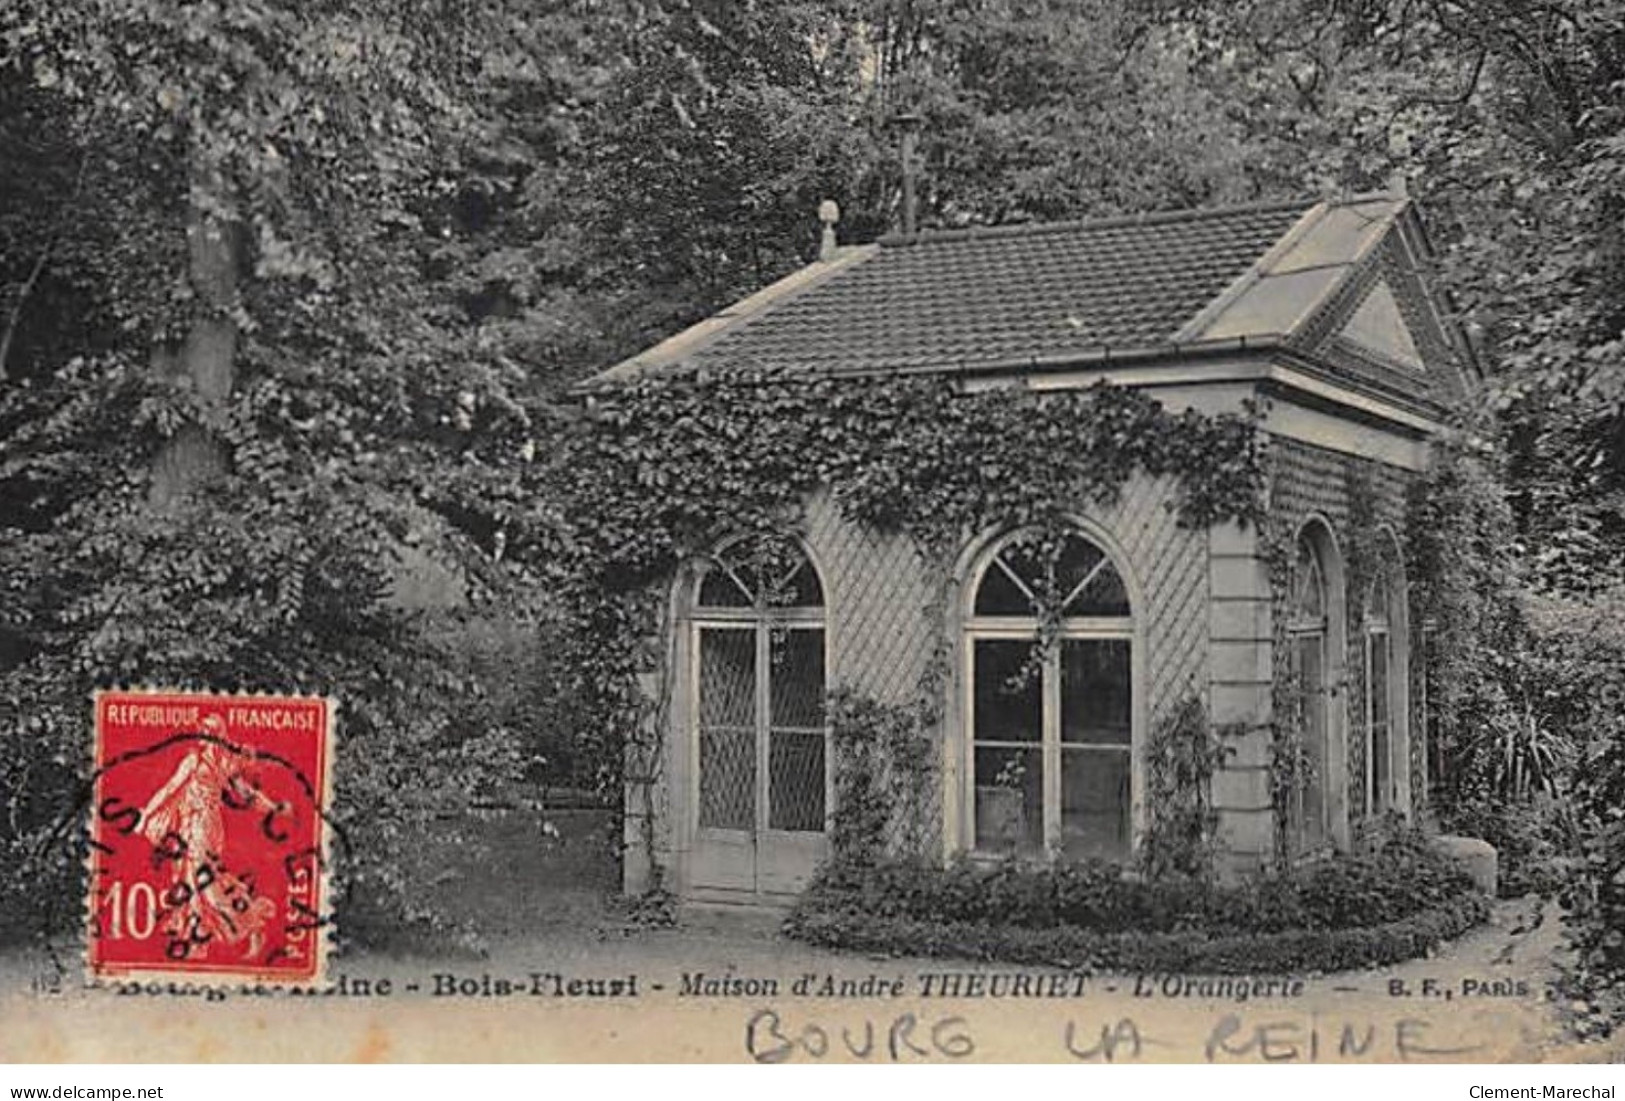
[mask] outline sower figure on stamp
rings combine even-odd
[[[224,728],[218,716],[207,716],[203,722],[205,736],[197,740],[169,778],[149,800],[142,812],[142,832],[161,856],[173,860],[172,881],[163,898],[178,920],[172,935],[182,954],[192,958],[206,957],[211,943],[237,944],[247,939],[247,955],[257,956],[263,943],[263,927],[276,910],[270,899],[253,895],[251,884],[218,865],[225,846],[224,806],[248,809],[260,806],[273,813],[279,807],[243,778],[224,739]]]

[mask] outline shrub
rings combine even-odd
[[[1581,759],[1569,782],[1566,802],[1572,816],[1573,858],[1560,894],[1574,956],[1567,987],[1600,1010],[1582,1019],[1582,1032],[1607,1031],[1625,1021],[1625,897],[1625,716],[1625,591],[1596,597],[1588,606],[1550,602],[1537,606],[1530,615],[1553,673],[1546,688],[1579,744]]]
[[[603,796],[604,781],[593,754],[584,751],[568,702],[557,655],[560,632],[556,614],[541,600],[531,600],[513,608],[441,611],[426,628],[429,639],[446,655],[451,668],[477,689],[466,697],[456,719],[464,737],[501,732],[521,756],[519,774],[529,783],[572,798]],[[472,793],[502,799],[502,792]],[[508,781],[515,777],[506,773],[493,778]]]
[[[1515,802],[1487,796],[1463,798],[1441,809],[1438,820],[1443,831],[1484,840],[1496,848],[1498,856],[1498,894],[1507,899],[1533,894],[1552,897],[1560,890],[1574,868],[1569,833],[1559,802],[1547,796]]]
[[[1412,833],[1405,833],[1370,854],[1348,855],[1230,886],[1199,877],[1143,878],[1115,865],[1092,863],[1037,867],[1008,860],[991,866],[963,859],[943,868],[913,861],[832,864],[823,870],[789,916],[788,934],[817,944],[900,954],[944,955],[1130,970],[1167,969],[1222,971],[1333,969],[1389,962],[1419,955],[1484,918],[1488,909],[1465,874]]]
[[[518,771],[518,753],[511,731],[470,724],[480,687],[455,666],[454,656],[428,643],[419,634],[414,616],[373,608],[369,632],[353,630],[366,612],[357,610],[345,624],[326,625],[333,636],[320,649],[303,647],[297,620],[283,637],[256,638],[265,681],[244,683],[225,670],[258,665],[235,654],[219,659],[218,676],[197,676],[216,687],[303,691],[333,696],[339,707],[331,823],[334,833],[333,900],[342,937],[379,947],[402,946],[432,929],[441,944],[451,932],[431,906],[439,870],[420,869],[407,856],[449,811]],[[43,655],[0,673],[0,728],[15,733],[0,745],[0,935],[19,940],[75,930],[83,917],[83,813],[88,790],[90,687],[83,669]],[[175,684],[192,679],[179,671],[186,659],[175,644],[142,652],[132,683]],[[147,638],[177,620],[201,637],[204,624],[226,633],[224,625],[194,609],[191,615],[149,616]]]
[[[786,928],[791,935],[813,944],[879,954],[962,958],[1129,972],[1242,973],[1332,971],[1394,963],[1425,955],[1441,942],[1459,935],[1486,919],[1488,904],[1480,895],[1465,893],[1442,905],[1376,926],[1326,930],[1291,929],[1268,932],[1214,934],[1194,929],[1171,932],[1103,932],[1066,925],[1043,928],[1010,928],[986,922],[942,922],[903,916],[878,916],[850,910],[818,911],[798,908]]]

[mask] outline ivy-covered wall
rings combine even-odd
[[[1282,633],[1295,530],[1312,515],[1328,523],[1346,568],[1345,654],[1340,673],[1344,824],[1364,815],[1358,656],[1363,588],[1380,556],[1403,545],[1407,470],[1348,455],[1363,431],[1380,453],[1419,458],[1418,443],[1331,419],[1340,451],[1308,445],[1269,430],[1271,411],[1232,395],[1223,407],[1169,412],[1142,392],[1105,386],[1040,394],[1016,387],[967,392],[942,379],[782,381],[730,376],[645,380],[598,393],[586,430],[573,439],[574,667],[581,670],[582,719],[611,747],[626,746],[627,886],[683,889],[694,753],[684,701],[679,590],[691,565],[730,539],[802,543],[821,575],[825,601],[832,744],[833,844],[865,852],[941,857],[962,847],[968,754],[962,640],[963,583],[990,539],[1016,529],[1044,537],[1074,523],[1112,555],[1131,592],[1135,637],[1134,791],[1142,802],[1153,789],[1145,749],[1176,715],[1200,715],[1224,745],[1189,822],[1212,819],[1216,836],[1188,836],[1192,852],[1214,841],[1233,869],[1269,863],[1280,854],[1282,696],[1289,689]],[[1411,746],[1410,784],[1419,799],[1423,781],[1419,738]],[[1151,838],[1160,808],[1140,805],[1135,826]]]
[[[642,380],[598,392],[569,446],[565,594],[573,610],[567,666],[577,671],[571,703],[582,729],[605,748],[604,763],[626,779],[627,885],[682,887],[682,851],[691,828],[682,689],[684,675],[672,579],[730,538],[762,545],[798,537],[827,576],[832,691],[845,693],[875,731],[919,731],[892,739],[917,762],[902,800],[892,788],[870,793],[911,820],[908,847],[940,853],[956,838],[952,798],[930,805],[929,792],[954,792],[963,748],[943,741],[954,727],[957,581],[970,540],[1016,529],[1047,540],[1080,516],[1092,519],[1135,585],[1143,637],[1136,675],[1157,679],[1159,701],[1200,683],[1205,534],[1214,523],[1257,523],[1263,493],[1255,410],[1169,412],[1141,392],[1107,386],[1041,394],[1016,386],[967,393],[947,378],[779,380],[747,375]],[[842,800],[841,752],[837,745],[835,834],[846,837],[853,800]]]
[[[1275,678],[1284,689],[1287,676],[1282,635],[1289,572],[1296,534],[1312,516],[1330,524],[1343,572],[1344,635],[1342,668],[1333,670],[1346,742],[1346,809],[1352,833],[1357,836],[1368,819],[1366,777],[1363,640],[1365,627],[1365,593],[1378,568],[1402,569],[1407,537],[1407,491],[1415,476],[1406,470],[1289,439],[1276,439],[1270,448],[1270,501],[1268,527],[1277,580],[1275,587],[1276,633]],[[1426,789],[1421,692],[1400,690],[1407,707],[1407,745],[1405,749],[1411,808],[1422,807]],[[1409,668],[1407,682],[1413,686],[1421,681],[1421,624],[1407,616]],[[1408,585],[1421,582],[1403,570]]]

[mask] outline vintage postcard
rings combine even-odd
[[[1252,1064],[1582,1064],[1542,1097],[1614,1097],[1625,1013],[1625,0],[1276,0],[937,2],[881,0],[208,0],[7,0],[0,4],[0,1062],[553,1062]]]

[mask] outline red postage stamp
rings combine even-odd
[[[224,695],[110,690],[95,697],[95,785],[90,809],[87,965],[92,980],[162,974],[200,981],[241,981],[304,984],[322,979],[329,922],[326,894],[330,824],[326,820],[334,713],[322,698]]]

